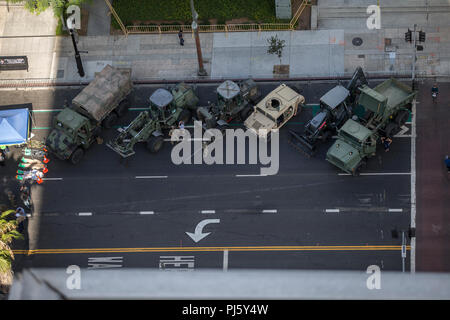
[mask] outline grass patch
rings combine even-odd
[[[121,19],[125,26],[140,23],[160,21],[165,23],[172,21],[191,25],[192,19],[189,0],[114,0],[113,6]],[[219,24],[229,20],[246,18],[250,21],[260,23],[275,23],[286,22],[286,20],[277,19],[275,13],[275,0],[195,0],[195,6],[198,13],[200,21],[206,21],[210,19],[217,19]],[[118,30],[119,24],[112,18],[112,26]]]

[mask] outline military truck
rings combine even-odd
[[[246,120],[244,123],[247,128],[254,131],[259,137],[269,138],[271,130],[277,129],[281,128],[284,124],[298,113],[302,108],[305,101],[304,97],[285,84],[282,84],[272,91],[255,106],[254,110]]]
[[[142,142],[146,142],[148,150],[153,153],[157,152],[163,147],[164,139],[163,130],[169,129],[173,126],[177,127],[180,121],[187,123],[191,117],[191,110],[194,110],[199,101],[192,88],[184,83],[181,83],[168,90],[161,88],[157,89],[150,97],[149,101],[150,103],[149,110],[143,111],[125,128],[119,129],[120,133],[117,137],[107,143],[107,146],[124,158],[126,158],[135,154],[134,147],[136,143]]]
[[[303,134],[289,129],[290,138],[289,143],[299,151],[303,153],[309,157],[315,154],[317,144],[328,140],[353,114],[352,106],[359,92],[358,88],[358,84],[363,85],[368,83],[361,67],[358,67],[346,87],[338,85],[330,90],[320,98],[320,110],[311,120],[306,123]]]
[[[79,163],[83,157],[85,152],[99,137],[103,128],[110,128],[114,125],[118,118],[122,116],[128,111],[129,105],[128,96],[132,90],[133,85],[131,79],[131,69],[120,69],[107,65],[103,70],[95,75],[95,79],[76,96],[72,101],[71,107],[66,107],[57,115],[53,118],[53,128],[46,140],[46,144],[51,152],[61,159],[68,160],[73,164]]]
[[[360,117],[355,115],[344,124],[339,130],[337,139],[327,152],[326,159],[328,161],[342,170],[353,175],[358,175],[360,169],[365,163],[367,159],[375,155],[377,142],[380,137],[392,137],[407,120],[409,118],[411,103],[417,93],[410,87],[392,78],[385,81],[372,89],[365,85],[360,88],[361,92],[357,103],[364,108],[365,112],[364,116]]]
[[[216,128],[220,128],[224,129],[230,121],[238,118],[244,122],[253,110],[253,106],[261,95],[259,89],[256,84],[252,79],[248,79],[237,83],[230,80],[224,81],[217,89],[217,104],[211,103],[206,107],[199,107],[197,110],[197,119],[203,122],[204,129]]]

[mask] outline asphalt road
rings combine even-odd
[[[81,164],[76,167],[53,158],[43,185],[33,187],[33,198],[37,209],[29,220],[27,244],[19,243],[17,249],[30,249],[31,256],[24,256],[18,251],[16,267],[64,267],[74,264],[84,267],[136,267],[163,268],[240,268],[365,270],[370,265],[376,264],[385,270],[402,270],[401,237],[393,237],[392,230],[408,230],[410,223],[410,171],[411,141],[407,132],[401,137],[395,139],[388,154],[379,148],[376,157],[371,159],[363,172],[367,174],[357,177],[346,176],[325,161],[325,152],[332,141],[321,146],[315,158],[308,159],[291,147],[287,141],[287,127],[301,131],[305,122],[309,119],[320,96],[333,87],[336,83],[293,83],[293,87],[301,92],[309,105],[285,127],[280,130],[280,161],[278,175],[258,177],[261,165],[174,165],[170,159],[170,143],[158,154],[149,154],[144,145],[136,147],[136,155],[127,163],[121,162],[118,155],[104,145],[94,145],[87,153]],[[24,103],[33,103],[34,115],[34,133],[39,137],[45,137],[55,111],[77,94],[82,88],[58,89],[1,92],[0,105]],[[139,109],[146,107],[148,98],[156,86],[140,86],[133,93],[133,109],[119,124],[125,125],[138,114]],[[196,244],[185,232],[194,232],[197,224],[206,219],[213,219],[202,229],[210,234]],[[202,105],[215,100],[213,86],[205,85],[197,88]],[[263,95],[272,90],[277,84],[261,84]],[[106,141],[118,132],[112,128],[103,135]],[[117,257],[100,263],[94,262],[97,257]],[[409,246],[405,263],[409,271]],[[177,264],[176,259],[188,259]]]

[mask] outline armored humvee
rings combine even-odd
[[[305,98],[289,87],[285,84],[281,84],[257,104],[253,111],[244,123],[247,128],[254,131],[259,137],[267,137],[267,135],[271,130],[280,128],[289,120],[299,112],[300,112],[305,101]],[[265,132],[260,130],[265,129]]]
[[[106,145],[116,152],[124,158],[131,156],[135,154],[134,145],[140,142],[146,142],[148,150],[153,153],[157,152],[162,148],[164,141],[163,129],[171,129],[171,125],[177,127],[180,121],[187,123],[191,117],[191,110],[195,108],[199,101],[191,86],[181,83],[168,90],[161,88],[157,89],[150,97],[149,101],[150,103],[149,110],[143,111],[125,128],[119,130],[120,134]]]
[[[122,116],[128,111],[129,105],[127,97],[130,93],[133,87],[131,79],[131,69],[120,69],[107,65],[102,71],[96,74],[95,79],[72,100],[72,106],[64,108],[53,120],[53,128],[46,140],[46,144],[51,152],[55,154],[58,158],[65,160],[69,159],[71,163],[76,164],[80,162],[85,152],[100,135],[102,127],[107,128],[111,128],[120,116]]]
[[[252,104],[254,104],[260,96],[260,92],[255,82],[250,79],[236,83],[230,80],[224,81],[217,89],[217,103],[212,103],[207,107],[199,107],[197,110],[197,119],[203,122],[203,126],[207,129],[226,126],[226,124],[234,119],[239,118],[244,122],[251,113],[253,109]]]

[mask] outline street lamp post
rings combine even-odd
[[[74,47],[75,53],[75,58],[79,75],[81,76],[79,77],[84,77],[85,75],[84,69],[82,63],[79,50],[78,50],[74,34],[74,30],[71,28],[69,28],[70,36],[71,34],[72,42]]]
[[[199,76],[205,76],[208,74],[207,73],[204,68],[203,63],[202,54],[199,36],[198,29],[198,25],[197,21],[198,17],[198,13],[195,11],[194,4],[193,0],[190,0],[191,10],[193,19],[192,26],[193,31],[194,29],[195,43],[196,41],[197,55],[199,68],[198,73]]]

